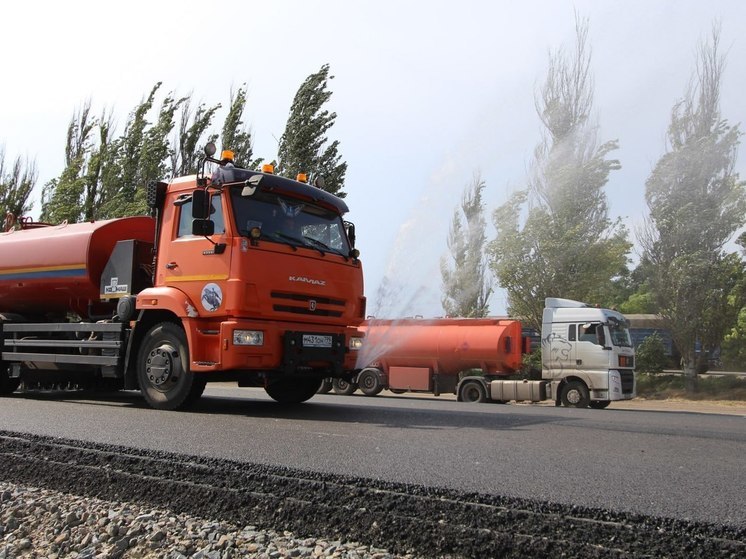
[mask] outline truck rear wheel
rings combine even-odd
[[[310,378],[299,378],[284,378],[273,381],[266,386],[265,390],[270,397],[276,401],[283,404],[296,404],[306,401],[315,395],[319,389],[322,383],[322,379]]]
[[[140,390],[149,405],[157,409],[172,410],[187,407],[200,397],[205,387],[205,381],[196,377],[189,367],[189,353],[185,334],[182,328],[170,322],[164,322],[153,327],[145,336],[139,352],[137,367]]]
[[[357,383],[360,390],[367,396],[375,396],[381,392],[384,388],[377,370],[373,369],[365,369],[358,375]]]
[[[481,403],[487,400],[486,390],[482,382],[475,380],[464,382],[459,393],[459,400],[461,401],[473,403]]]
[[[356,383],[352,382],[348,382],[342,379],[334,379],[332,386],[335,393],[342,395],[351,395],[356,391],[358,387]]]
[[[563,388],[561,396],[561,401],[564,407],[586,408],[589,406],[590,400],[588,390],[585,384],[580,381],[570,381]]]

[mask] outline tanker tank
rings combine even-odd
[[[522,325],[518,320],[487,319],[428,319],[370,320],[360,328],[365,332],[365,340],[358,362],[362,367],[382,365],[386,368],[395,367],[428,367],[442,375],[455,375],[467,369],[481,368],[486,374],[509,375],[520,369],[522,358]]]
[[[83,318],[94,318],[98,313],[109,312],[117,303],[102,303],[100,295],[100,282],[102,273],[117,241],[131,239],[151,244],[154,239],[155,222],[153,218],[140,216],[119,219],[29,228],[0,233],[0,314],[17,314],[27,319],[52,315],[76,314]]]

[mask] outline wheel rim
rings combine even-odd
[[[376,384],[375,379],[371,376],[373,375],[364,375],[361,383],[359,383],[360,387],[367,390],[371,390],[375,388]]]
[[[468,402],[473,402],[477,401],[480,397],[480,392],[478,388],[474,386],[470,386],[465,389],[464,394],[464,399]]]
[[[153,388],[162,392],[166,392],[168,388],[167,384],[169,380],[175,383],[178,379],[178,368],[179,352],[170,344],[166,343],[151,350],[146,360],[146,372],[149,382]]]
[[[581,401],[581,395],[578,389],[573,388],[567,391],[566,397],[567,401],[571,404],[576,405]]]

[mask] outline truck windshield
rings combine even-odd
[[[609,330],[613,346],[624,347],[632,347],[632,345],[628,329],[625,325],[612,321],[610,321],[608,325]]]
[[[241,196],[242,187],[231,188],[231,197],[236,228],[242,236],[248,236],[249,231],[255,227],[260,228],[263,240],[296,246],[304,246],[323,252],[330,252],[346,256],[350,254],[350,248],[341,216],[335,212],[295,199],[259,190],[250,196]]]

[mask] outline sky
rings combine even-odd
[[[674,103],[683,96],[693,72],[697,46],[709,37],[714,22],[721,24],[721,45],[727,58],[721,93],[721,115],[734,125],[746,121],[746,34],[746,2],[739,0],[573,0],[461,0],[457,2],[392,0],[285,0],[214,3],[179,0],[111,2],[69,0],[7,3],[3,8],[3,31],[0,35],[4,80],[0,98],[0,142],[9,161],[20,155],[35,161],[39,171],[35,200],[44,184],[63,170],[66,130],[73,112],[90,98],[94,114],[113,110],[121,134],[129,112],[159,80],[164,90],[227,106],[230,90],[247,83],[248,96],[245,120],[253,133],[255,156],[275,159],[293,97],[303,80],[327,62],[334,77],[328,84],[333,94],[327,107],[338,114],[328,138],[339,140],[341,157],[348,163],[345,190],[364,266],[368,312],[380,317],[442,316],[440,258],[447,254],[446,240],[451,219],[464,189],[478,172],[486,184],[484,198],[488,222],[510,193],[525,186],[533,151],[543,132],[533,101],[545,77],[550,51],[575,46],[575,12],[588,20],[595,87],[593,113],[600,141],[618,140],[621,170],[613,172],[606,188],[612,218],[621,217],[632,233],[645,214],[644,183],[666,146],[665,135]],[[376,292],[384,277],[399,287],[396,297],[381,301]],[[506,314],[505,294],[498,287],[491,300],[491,315]],[[736,169],[743,175],[746,153],[741,145]],[[38,202],[30,214],[38,218]],[[221,126],[224,111],[214,121]]]

